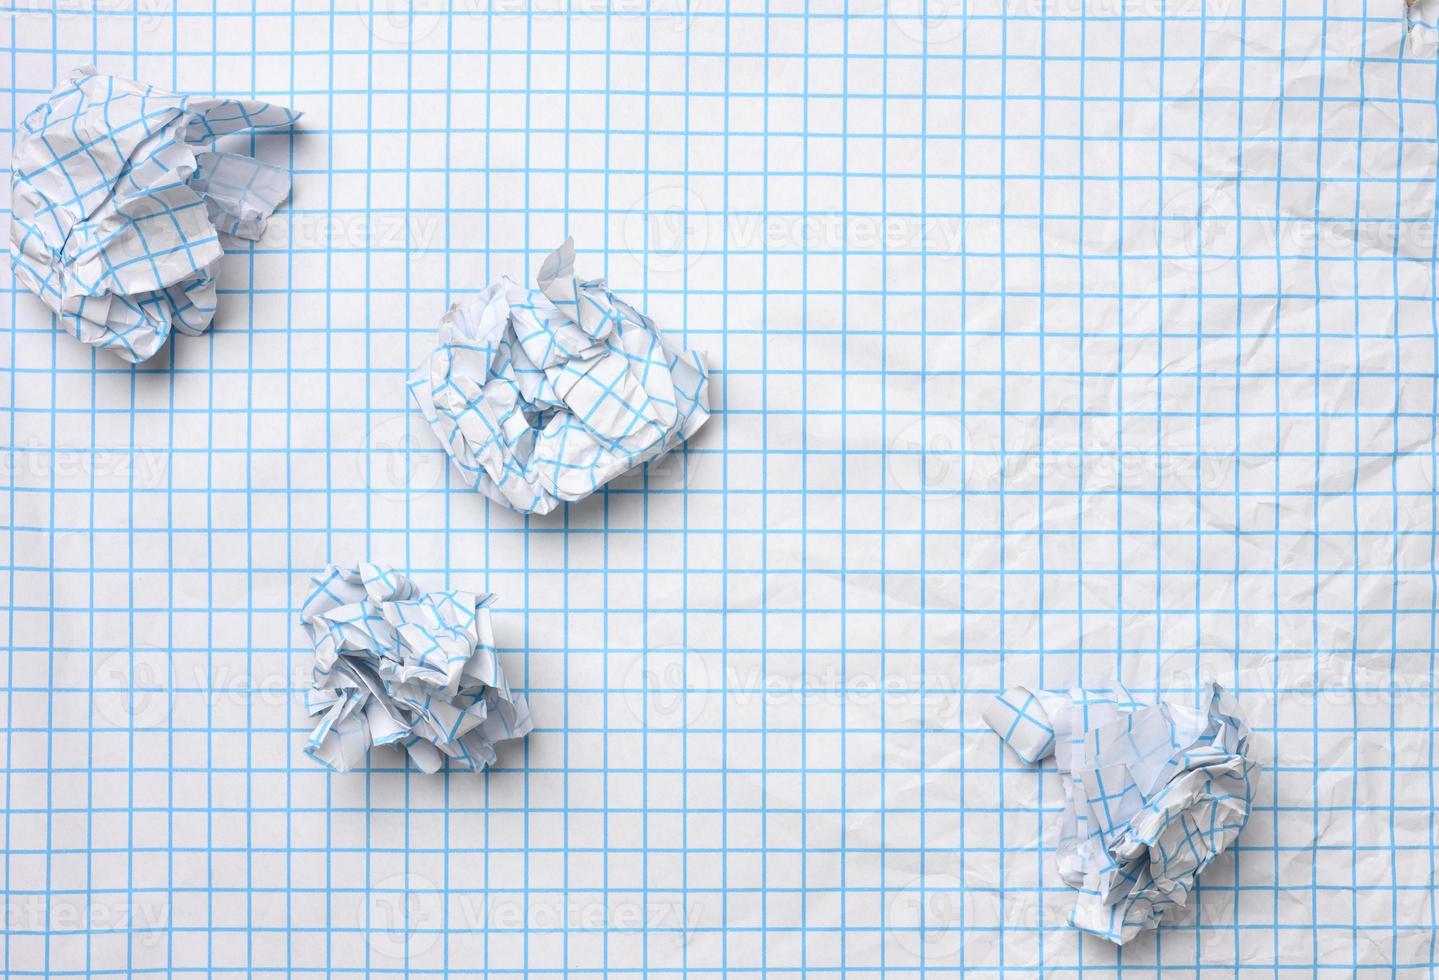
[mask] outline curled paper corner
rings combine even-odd
[[[1410,43],[1410,54],[1419,57],[1433,57],[1436,49],[1436,36],[1439,36],[1439,0],[1401,0],[1403,7],[1403,18],[1406,38]]]
[[[1062,879],[1080,893],[1068,920],[1073,927],[1121,945],[1157,925],[1169,910],[1185,906],[1201,872],[1233,843],[1249,819],[1259,767],[1251,757],[1249,729],[1236,699],[1218,684],[1206,686],[1197,709],[1168,702],[1143,705],[1123,690],[1032,691],[1017,686],[995,699],[983,712],[983,720],[1029,765],[1052,756],[1063,779],[1065,806],[1060,820],[1057,861]]]
[[[524,696],[511,692],[495,650],[490,608],[494,595],[454,591],[423,593],[408,576],[388,566],[367,562],[354,569],[331,564],[311,578],[312,587],[299,616],[316,652],[311,687],[304,698],[308,714],[321,717],[304,746],[307,755],[335,772],[345,772],[362,763],[372,745],[404,748],[420,770],[433,774],[448,758],[455,766],[477,772],[496,761],[495,743],[527,735],[533,724]]]
[[[411,397],[460,473],[477,492],[520,513],[546,514],[563,502],[579,501],[626,471],[660,458],[694,434],[709,419],[709,371],[701,353],[673,348],[652,321],[610,292],[603,281],[576,278],[574,240],[568,239],[542,262],[534,290],[502,278],[473,298],[453,305],[442,319],[434,349],[409,382]]]
[[[233,133],[290,128],[301,113],[260,101],[182,96],[85,67],[79,68],[24,119],[17,131],[12,166],[11,262],[17,278],[55,313],[62,328],[84,343],[136,364],[159,352],[173,330],[196,336],[210,327],[216,307],[216,281],[223,252],[219,234],[258,240],[271,213],[290,194],[290,172],[242,154],[214,150],[215,140]]]

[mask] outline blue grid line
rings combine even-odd
[[[1157,14],[1096,3],[1042,12],[757,5],[744,11],[448,6],[392,21],[374,10],[218,12],[12,7],[6,28],[11,121],[85,59],[184,91],[247,91],[311,112],[300,135],[252,145],[292,164],[297,193],[274,235],[231,258],[215,334],[184,339],[154,373],[75,353],[11,287],[6,454],[6,898],[83,914],[77,929],[42,921],[4,930],[6,974],[347,973],[486,971],[758,975],[882,969],[1034,976],[1318,971],[1433,973],[1434,908],[1415,872],[1434,872],[1433,767],[1434,616],[1433,487],[1434,249],[1422,215],[1393,214],[1433,188],[1433,55],[1392,48],[1402,21],[1389,10],[1270,12],[1222,0]],[[676,459],[551,520],[517,520],[469,497],[431,446],[384,444],[404,405],[401,379],[444,305],[503,271],[521,278],[570,227],[614,286],[692,346],[720,354],[715,429]],[[1065,894],[1039,835],[1057,810],[1047,784],[980,741],[963,705],[1016,681],[1054,687],[1121,677],[1142,698],[1200,671],[1225,673],[1275,755],[1271,784],[1231,868],[1212,868],[1193,918],[1120,955],[1065,932],[1055,917]],[[401,775],[377,759],[358,780],[333,782],[300,759],[291,679],[260,676],[292,658],[292,588],[323,562],[367,557],[499,592],[498,620],[544,727],[477,783]],[[1234,239],[1188,253],[1135,225],[1161,197],[1205,192],[1210,172],[1193,161],[1224,145],[1239,166],[1278,164],[1233,186]],[[947,242],[745,238],[743,221],[827,217],[949,224]],[[396,236],[312,243],[304,223],[375,214],[402,222]],[[161,936],[94,922],[94,910],[143,903],[153,886],[172,915]],[[1355,236],[1340,247],[1290,238],[1342,198]],[[611,913],[618,902],[703,912],[696,920],[621,922]],[[667,262],[670,209],[654,193],[679,189],[678,272]],[[475,917],[477,896],[524,910],[518,922]],[[1273,99],[1265,85],[1304,73],[1322,86]],[[1355,65],[1366,99],[1346,118],[1344,66]],[[543,915],[598,894],[599,920]],[[1305,49],[1357,31],[1354,48],[1309,59]],[[141,671],[151,650],[173,664],[160,680]],[[1281,213],[1293,193],[1313,189],[1309,212]],[[132,710],[118,727],[102,716],[108,697]],[[1277,104],[1274,133],[1246,129]],[[1227,44],[1241,29],[1269,50]],[[1150,271],[1195,262],[1196,277]],[[869,699],[873,675],[899,682]]]

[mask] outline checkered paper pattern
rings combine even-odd
[[[491,976],[1171,978],[1424,977],[1434,973],[1435,299],[1436,18],[1395,2],[968,3],[287,5],[13,4],[0,21],[0,76],[12,127],[81,64],[178,92],[224,92],[305,112],[302,128],[252,136],[245,152],[295,175],[293,193],[259,237],[220,260],[215,326],[138,369],[72,341],[28,289],[4,279],[0,415],[0,841],[0,972],[16,977]],[[522,516],[473,491],[415,410],[405,383],[430,354],[445,310],[503,276],[528,285],[550,249],[573,233],[580,273],[598,277],[711,369],[711,420],[675,451],[544,517]],[[1075,896],[1055,864],[1060,777],[1020,762],[984,724],[982,710],[1002,691],[1126,688],[1137,701],[1178,700],[1213,679],[1243,704],[1261,776],[1244,833],[1206,869],[1186,908],[1120,948],[1066,924]],[[316,568],[388,560],[425,589],[493,593],[497,657],[537,725],[482,773],[422,774],[388,750],[337,776],[305,757],[313,650],[296,619]]]
[[[423,772],[434,773],[448,760],[455,767],[477,772],[496,761],[496,742],[524,736],[534,726],[524,696],[511,693],[495,649],[489,607],[495,597],[455,591],[424,593],[406,574],[368,561],[353,569],[329,566],[312,578],[313,590],[301,607],[301,621],[315,648],[314,684],[304,700],[308,714],[322,716],[304,748],[308,756],[338,772],[348,772],[361,762],[372,746],[402,749]]]
[[[672,350],[653,322],[607,290],[602,280],[584,281],[574,276],[574,244],[568,238],[540,267],[537,290],[525,290],[506,279],[491,286],[474,299],[454,305],[442,321],[437,347],[408,383],[417,406],[466,480],[487,497],[523,513],[547,514],[562,502],[579,501],[616,477],[661,456],[695,433],[709,418],[708,372],[701,354]]]
[[[16,134],[12,170],[11,259],[16,278],[53,309],[61,326],[80,341],[135,363],[153,357],[174,330],[194,336],[208,329],[216,309],[216,271],[223,252],[220,233],[254,241],[262,234],[265,220],[290,193],[289,173],[236,153],[205,149],[222,137],[254,130],[289,129],[299,114],[260,101],[183,97],[81,66],[25,118]]]
[[[1066,803],[1059,825],[1056,864],[1064,881],[1080,893],[1069,924],[1121,945],[1161,923],[1168,912],[1185,908],[1202,872],[1233,843],[1248,821],[1260,767],[1246,756],[1250,749],[1249,730],[1235,699],[1217,685],[1210,685],[1196,710],[1170,703],[1142,705],[1124,691],[1032,692],[1020,686],[1000,696],[985,711],[983,719],[1028,764],[1054,757]]]

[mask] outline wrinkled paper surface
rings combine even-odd
[[[194,336],[209,328],[216,308],[216,279],[223,250],[219,233],[257,240],[270,214],[290,194],[289,172],[238,153],[216,151],[212,145],[221,136],[249,131],[292,127],[300,113],[259,101],[182,96],[82,67],[25,118],[16,136],[12,176],[11,258],[16,277],[57,314],[61,326],[79,340],[133,362],[145,361],[161,348],[174,329]]]
[[[494,596],[458,591],[425,593],[404,574],[381,564],[365,563],[354,569],[330,565],[312,578],[312,590],[302,607],[301,620],[316,650],[312,687],[305,698],[308,714],[322,716],[306,743],[306,754],[331,769],[343,773],[362,763],[372,745],[405,748],[416,765],[425,772],[437,772],[445,758],[476,772],[496,761],[495,743],[527,734],[533,725],[525,698],[510,691],[496,653],[489,608]]]
[[[545,514],[563,502],[581,500],[617,476],[665,454],[698,430],[709,417],[708,371],[702,354],[673,349],[652,321],[607,290],[603,281],[575,278],[573,241],[568,240],[542,264],[536,291],[502,279],[475,298],[452,306],[441,322],[437,347],[409,382],[413,398],[462,475],[482,494],[519,512]]]
[[[262,290],[233,300],[293,315],[244,337],[256,374],[178,370],[132,388],[128,371],[72,372],[89,357],[26,292],[0,381],[14,411],[4,520],[10,736],[11,901],[41,914],[9,930],[15,975],[373,973],[644,974],[699,980],[860,976],[952,980],[1338,980],[1430,977],[1435,948],[1435,399],[1436,47],[1433,27],[1404,28],[1402,0],[1364,11],[1209,0],[1163,5],[1020,1],[998,5],[894,4],[845,20],[816,5],[736,13],[676,3],[612,20],[628,66],[606,74],[600,36],[526,5],[354,5],[325,16],[261,14],[262,52],[240,45],[249,17],[144,6],[145,77],[255,84],[292,107],[334,89],[333,136],[294,141],[333,225],[284,236],[288,204],[269,221]],[[684,469],[684,493],[617,490],[527,523],[463,484],[403,390],[449,301],[478,290],[457,272],[489,265],[532,287],[517,250],[562,242],[567,226],[607,258],[576,260],[710,360],[712,420],[651,473]],[[1122,685],[1146,704],[1193,688],[1215,679],[1240,700],[1263,771],[1243,834],[1206,869],[1187,906],[1121,947],[1065,924],[1076,897],[1054,866],[1061,777],[1020,761],[980,718],[997,693]],[[428,589],[495,590],[494,623],[509,681],[529,702],[537,728],[481,777],[375,766],[337,778],[302,755],[311,650],[294,621],[311,572],[346,555],[387,557]],[[126,44],[134,19],[103,3],[16,15],[16,46]],[[43,910],[134,909],[160,899],[131,929],[50,928]],[[53,88],[45,57],[26,53],[20,84]],[[426,451],[412,480],[394,466],[415,433]],[[522,85],[527,34],[554,43]],[[222,346],[225,307],[211,335],[178,341],[181,353]],[[328,857],[335,888],[329,921],[315,908]],[[293,257],[294,296],[270,292]],[[666,136],[641,136],[646,103]]]
[[[1075,689],[1065,693],[1014,688],[992,701],[982,718],[1029,765],[1053,757],[1063,780],[1065,806],[1059,826],[1057,862],[1062,879],[1080,894],[1068,921],[1075,927],[1121,945],[1157,925],[1168,910],[1185,905],[1200,873],[1236,839],[1248,820],[1259,766],[1249,758],[1249,729],[1235,698],[1217,684],[1210,684],[1197,710],[1170,702],[1142,705],[1121,688],[1111,691]]]

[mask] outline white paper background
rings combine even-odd
[[[1406,34],[1401,3],[1008,3],[691,6],[576,3],[380,11],[100,4],[98,11],[22,4],[2,20],[9,125],[82,62],[180,91],[253,93],[306,111],[302,134],[258,147],[296,170],[296,194],[258,248],[230,256],[217,330],[136,371],[57,334],[39,302],[9,290],[3,369],[4,738],[6,975],[527,973],[1076,975],[1429,975],[1434,961],[1435,88],[1435,15],[1422,4]],[[522,281],[568,232],[578,239],[581,272],[600,276],[717,367],[717,415],[688,451],[569,511],[528,523],[461,489],[406,404],[403,383],[446,304],[504,272]],[[1076,937],[1042,835],[1059,793],[981,730],[979,707],[1004,685],[1103,684],[1118,677],[1143,694],[1214,678],[1236,689],[1257,731],[1267,775],[1238,854],[1214,866],[1194,912],[1123,951]],[[329,777],[301,756],[306,658],[293,610],[314,568],[366,555],[407,568],[423,583],[494,590],[510,675],[528,689],[540,729],[486,777],[423,778],[382,756],[371,773]]]

